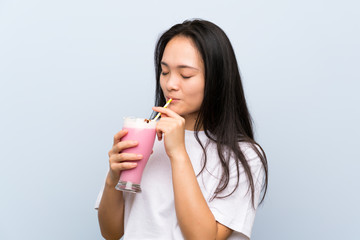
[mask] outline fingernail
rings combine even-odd
[[[138,158],[142,158],[143,156],[140,154],[137,155]]]

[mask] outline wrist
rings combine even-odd
[[[116,178],[112,176],[111,172],[109,172],[106,179],[105,184],[106,187],[109,187],[114,189],[117,184],[118,184],[119,178]]]
[[[186,151],[186,149],[181,149],[183,150],[175,151],[171,152],[171,154],[168,154],[169,158],[171,162],[183,162],[189,160],[189,157]]]

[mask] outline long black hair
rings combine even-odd
[[[253,133],[252,120],[246,102],[239,70],[234,51],[230,42],[223,30],[216,25],[208,21],[196,19],[194,20],[187,20],[181,24],[177,24],[162,34],[157,43],[155,51],[156,90],[155,101],[155,106],[163,106],[166,101],[160,85],[161,67],[161,62],[166,45],[173,38],[177,36],[184,36],[190,38],[194,43],[202,57],[205,69],[205,79],[204,96],[195,125],[195,136],[202,148],[204,153],[204,161],[201,173],[205,168],[207,160],[206,151],[207,144],[204,146],[199,139],[198,135],[198,131],[202,128],[208,138],[216,144],[222,169],[222,174],[221,179],[215,191],[213,198],[223,198],[229,196],[235,191],[239,184],[240,172],[240,164],[242,165],[246,174],[251,192],[252,205],[255,207],[254,196],[255,186],[253,177],[251,173],[251,168],[239,146],[239,142],[243,142],[250,143],[250,145],[259,157],[262,163],[264,171],[264,183],[262,187],[263,194],[260,203],[263,202],[267,190],[268,180],[268,169],[266,155],[260,146],[255,142]],[[230,171],[229,166],[231,157],[236,160],[237,178],[237,183],[234,189],[226,196],[218,196],[228,185],[230,177]]]

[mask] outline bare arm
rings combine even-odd
[[[139,143],[132,141],[121,141],[121,138],[127,134],[127,130],[123,130],[114,135],[114,143],[112,148],[109,152],[109,161],[110,169],[106,179],[104,190],[98,211],[98,218],[102,236],[107,240],[114,239],[120,239],[124,233],[124,205],[123,193],[115,189],[116,184],[117,184],[122,170],[134,168],[138,164],[130,162],[133,160],[139,160],[143,157],[138,155],[129,153],[120,153],[124,149],[136,146]]]
[[[216,221],[203,196],[199,186],[189,158],[186,153],[181,155],[177,155],[176,160],[175,158],[171,159],[172,163],[172,170],[175,205],[176,212],[180,227],[186,239],[216,239],[217,226]]]
[[[216,221],[202,193],[190,160],[185,148],[184,135],[184,127],[185,123],[184,119],[169,109],[165,109],[156,107],[154,110],[162,113],[163,116],[157,126],[157,131],[159,139],[162,139],[162,135],[164,135],[164,142],[166,151],[171,161],[175,206],[178,222],[185,239],[225,239],[232,234],[232,230],[221,224]]]
[[[115,189],[115,185],[110,185],[107,180],[99,207],[98,212],[98,218],[102,236],[107,240],[114,239],[118,240],[123,236],[124,232],[124,201],[123,196],[121,192]]]
[[[178,155],[177,159],[172,161],[173,184],[174,188],[175,204],[176,212],[180,227],[186,239],[215,239],[219,240],[226,239],[232,234],[233,230],[230,229],[216,221],[203,196],[199,186],[190,160],[187,155],[182,156]]]

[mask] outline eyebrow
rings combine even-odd
[[[185,65],[178,65],[177,68],[190,68],[195,70],[199,70],[198,71],[200,70],[196,68],[191,66]],[[169,67],[170,66],[166,63],[162,61],[161,64],[162,65],[167,66],[165,67]]]

